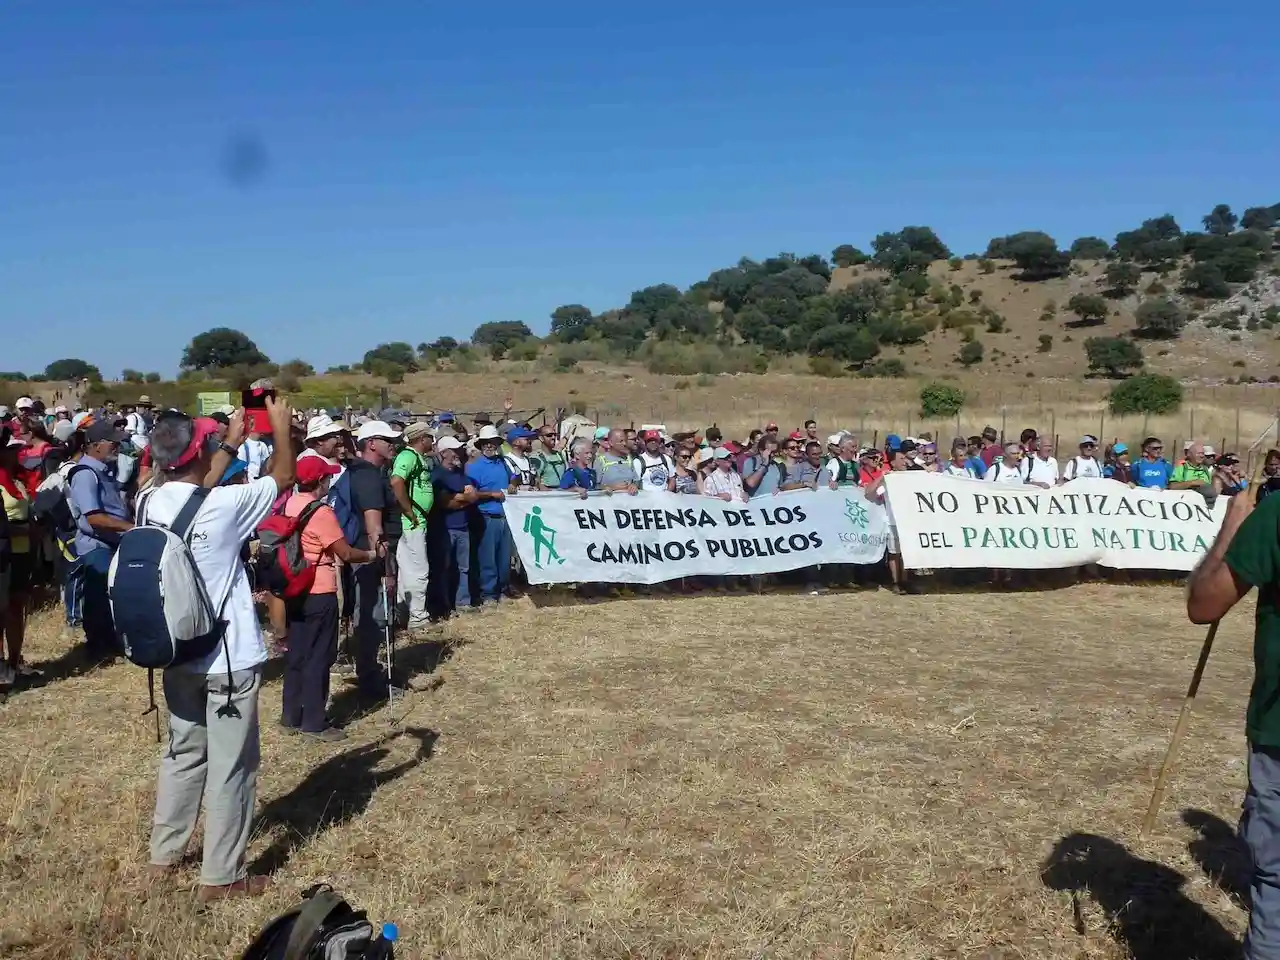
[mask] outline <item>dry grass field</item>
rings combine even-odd
[[[438,678],[435,690],[412,693],[400,707],[353,718],[348,743],[325,747],[278,732],[279,680],[264,690],[260,821],[250,851],[256,869],[274,870],[277,889],[263,900],[194,907],[195,864],[179,889],[148,895],[143,879],[156,753],[142,672],[124,665],[76,675],[49,612],[37,616],[28,655],[51,672],[46,687],[15,693],[0,709],[0,739],[10,772],[0,787],[5,842],[0,853],[0,957],[181,959],[234,957],[258,926],[316,881],[330,881],[376,917],[400,923],[404,958],[980,958],[1206,960],[1233,956],[1245,918],[1236,893],[1241,862],[1231,831],[1244,783],[1242,715],[1250,672],[1251,603],[1225,620],[1159,828],[1145,843],[1135,833],[1203,635],[1183,621],[1176,587],[1090,585],[1043,593],[842,594],[636,598],[597,604],[521,602],[453,627],[402,655]],[[339,685],[335,710],[347,712],[351,700]]]

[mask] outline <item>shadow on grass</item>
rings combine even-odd
[[[370,743],[347,750],[323,762],[287,794],[268,803],[260,813],[255,826],[261,829],[280,829],[282,834],[249,868],[251,873],[274,873],[288,863],[293,853],[315,836],[331,828],[346,823],[362,814],[379,788],[399,778],[431,757],[438,733],[424,728],[406,728]],[[391,753],[387,743],[400,736],[416,739],[419,743],[412,757],[388,769],[375,769]]]
[[[1041,879],[1048,888],[1071,893],[1076,932],[1087,933],[1079,898],[1083,893],[1091,897],[1106,915],[1110,934],[1137,960],[1196,960],[1201,957],[1228,960],[1240,957],[1241,944],[1220,922],[1181,891],[1187,878],[1163,864],[1138,858],[1116,841],[1093,834],[1075,833],[1060,840],[1042,866]]]
[[[1236,827],[1208,812],[1186,808],[1181,815],[1183,822],[1197,832],[1197,837],[1188,843],[1188,852],[1215,886],[1230,897],[1241,909],[1248,910],[1251,900],[1252,860],[1247,847],[1239,836]]]
[[[451,657],[457,644],[437,639],[395,645],[393,661],[395,680],[399,683],[432,674]],[[354,680],[335,692],[330,704],[329,715],[335,725],[341,726],[353,721],[387,703],[384,688],[377,691],[363,690]],[[379,661],[385,665],[385,647],[379,650]]]

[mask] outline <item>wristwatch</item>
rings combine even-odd
[[[234,458],[238,456],[238,449],[224,442],[219,444],[218,450],[219,449]]]

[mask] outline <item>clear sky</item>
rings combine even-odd
[[[38,370],[56,357],[81,356],[115,376],[124,367],[172,373],[189,338],[212,325],[242,328],[276,361],[301,356],[319,367],[355,360],[380,341],[465,337],[484,320],[522,320],[544,333],[553,307],[578,301],[598,311],[624,303],[633,289],[664,281],[685,286],[744,256],[822,252],[909,224],[930,224],[957,253],[981,250],[992,235],[1043,228],[1065,245],[1080,234],[1112,235],[1167,211],[1189,228],[1218,201],[1242,207],[1280,202],[1280,61],[1271,51],[1280,21],[1277,2],[982,2],[778,3],[650,0],[644,3],[233,2],[7,0],[0,16],[0,369]],[[229,143],[260,141],[264,163],[253,177],[228,176]]]

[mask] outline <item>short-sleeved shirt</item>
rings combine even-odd
[[[1018,484],[1025,483],[1027,474],[1025,462],[1019,462],[1018,467],[1012,467],[1006,464],[1002,459],[989,468],[984,478],[986,481],[1010,484]]]
[[[810,486],[817,482],[818,476],[821,470],[821,466],[815,466],[806,459],[802,459],[786,466],[786,476],[784,484],[801,483]]]
[[[774,462],[769,462],[768,466],[758,484],[753,488],[747,488],[747,492],[752,496],[764,496],[773,494],[781,486],[783,471]],[[745,488],[748,479],[754,475],[760,468],[763,458],[763,454],[753,454],[746,459],[741,474]]]
[[[544,487],[551,489],[559,489],[562,478],[566,470],[568,463],[566,455],[561,451],[552,452],[544,450],[532,453],[530,459],[539,480]]]
[[[405,483],[408,496],[423,521],[417,524],[409,517],[401,515],[402,530],[409,531],[424,528],[434,500],[434,493],[430,467],[421,455],[413,449],[407,448],[400,451],[396,456],[391,469],[391,476],[401,478]]]
[[[978,456],[985,468],[989,469],[999,458],[1003,456],[1003,449],[1000,444],[994,443],[981,449]]]
[[[120,484],[109,472],[105,463],[88,456],[82,456],[77,465],[89,469],[77,469],[72,473],[67,489],[67,498],[78,527],[74,547],[77,556],[83,557],[96,548],[116,549],[121,534],[97,530],[90,526],[87,517],[95,513],[104,513],[108,516],[126,520],[131,518]]]
[[[1246,731],[1249,742],[1255,746],[1280,749],[1280,497],[1270,497],[1261,502],[1242,523],[1226,552],[1225,561],[1235,576],[1259,590],[1256,606],[1254,646],[1253,650],[1255,674],[1247,710]]]
[[[590,491],[598,489],[599,483],[594,468],[585,468],[572,464],[566,468],[559,484],[559,489],[565,490],[578,489]]]
[[[1175,467],[1170,478],[1170,482],[1194,482],[1201,485],[1206,485],[1212,482],[1212,472],[1207,463],[1197,466],[1184,462]]]
[[[360,534],[352,545],[358,549],[368,550],[370,543],[364,521],[364,512],[372,510],[382,512],[383,537],[389,540],[400,535],[400,516],[387,480],[382,469],[362,459],[351,460],[347,470],[353,512],[359,518]]]
[[[337,593],[337,580],[333,545],[344,538],[334,510],[329,505],[322,505],[308,519],[301,536],[301,545],[304,558],[316,568],[315,580],[310,592],[314,595]],[[298,517],[305,507],[316,500],[315,494],[298,492],[291,495],[283,508],[286,517]]]
[[[1131,464],[1131,475],[1132,481],[1136,486],[1146,488],[1167,488],[1172,476],[1173,470],[1167,460],[1161,459],[1151,461],[1141,458]]]
[[[615,486],[623,484],[631,484],[636,482],[636,476],[631,457],[602,452],[595,459],[593,468],[600,486]]]
[[[465,474],[479,493],[486,493],[504,491],[508,489],[513,476],[503,457],[491,458],[480,456],[466,463]],[[504,515],[503,502],[498,500],[484,500],[479,503],[478,510],[482,515],[499,517]]]
[[[437,518],[443,517],[445,529],[461,531],[468,529],[468,518],[473,509],[469,506],[451,510],[447,505],[453,495],[461,494],[470,481],[462,470],[451,470],[438,465],[431,471],[431,480],[433,487],[433,511]]]

